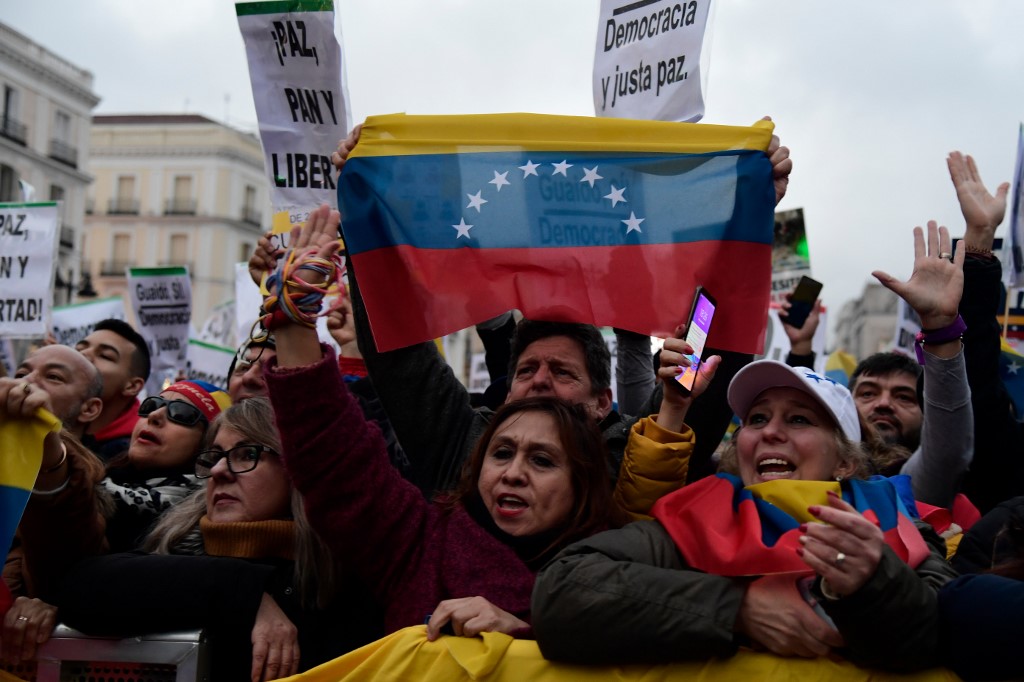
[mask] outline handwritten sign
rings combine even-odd
[[[234,349],[206,342],[196,339],[189,339],[188,346],[186,373],[188,378],[206,381],[227,391],[228,381],[227,371],[234,357]]]
[[[236,3],[236,12],[247,55],[250,75],[274,211],[273,230],[283,238],[292,226],[304,223],[310,210],[325,202],[336,208],[336,185],[330,154],[349,130],[349,105],[344,80],[341,48],[334,34],[334,10],[332,0],[293,0],[287,3],[275,2]]]
[[[0,336],[15,338],[41,337],[46,335],[52,306],[54,271],[58,242],[59,207],[57,202],[40,203],[0,203],[0,295]]]
[[[594,100],[596,116],[671,121],[699,122],[704,113],[701,70],[701,53],[711,0],[602,0],[597,40],[593,79]]]
[[[188,271],[185,267],[167,267],[163,268],[129,268],[127,277],[129,293],[136,320],[136,329],[146,341],[150,351],[152,371],[146,389],[148,394],[155,395],[162,390],[165,379],[173,380],[180,369],[186,367],[191,315],[191,286]]]

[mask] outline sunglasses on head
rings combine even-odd
[[[147,397],[141,404],[138,413],[139,417],[146,417],[155,411],[163,407],[167,408],[167,419],[174,423],[186,426],[194,426],[200,423],[206,423],[207,419],[199,409],[187,401],[181,400],[168,400],[158,396]]]

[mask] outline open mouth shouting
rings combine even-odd
[[[758,477],[763,481],[791,478],[796,473],[796,466],[787,459],[774,455],[769,455],[758,459],[756,463],[756,472]]]
[[[516,495],[510,494],[503,494],[498,496],[496,501],[497,511],[502,517],[510,518],[514,518],[522,514],[529,506],[524,499]]]

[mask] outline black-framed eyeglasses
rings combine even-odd
[[[261,362],[264,352],[268,347],[275,351],[274,346],[269,344],[265,339],[261,341],[251,341],[242,346],[236,355],[233,374],[243,373],[256,364]]]
[[[209,450],[199,453],[195,463],[195,474],[197,478],[204,479],[212,476],[212,470],[221,459],[226,459],[228,470],[234,474],[246,473],[255,469],[260,461],[263,452],[279,455],[273,448],[259,444],[240,444],[228,450]]]
[[[167,407],[167,418],[172,422],[186,426],[194,426],[200,423],[208,423],[206,416],[195,405],[183,400],[168,400],[159,396],[152,396],[147,398],[141,403],[138,413],[139,417],[147,417],[153,412],[163,407]]]

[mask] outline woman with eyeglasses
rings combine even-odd
[[[88,634],[120,636],[203,628],[209,638],[212,658],[211,680],[274,679],[303,671],[381,636],[380,617],[362,588],[339,575],[334,558],[306,522],[300,497],[290,483],[280,459],[280,443],[269,401],[254,397],[231,406],[212,422],[207,448],[194,460],[193,473],[207,484],[164,515],[145,541],[146,554],[138,552],[103,556],[80,563],[66,580],[59,604],[62,621]],[[117,604],[139,605],[129,609],[113,608]]]
[[[201,486],[194,474],[194,462],[210,424],[231,401],[225,392],[212,384],[196,380],[176,381],[157,396],[147,397],[139,407],[139,419],[134,428],[127,453],[108,463],[107,476],[100,485],[113,501],[114,509],[107,522],[107,538],[112,552],[136,549],[146,533],[161,515]]]

